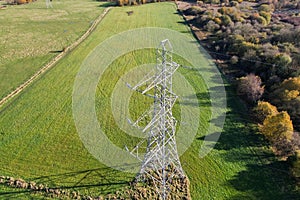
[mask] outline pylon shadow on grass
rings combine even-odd
[[[42,176],[33,178],[32,181],[39,183],[45,183],[50,184],[51,187],[63,189],[72,189],[74,190],[82,188],[87,189],[95,189],[102,194],[107,194],[111,192],[114,192],[116,188],[123,186],[129,186],[130,182],[134,179],[134,175],[127,173],[118,171],[109,167],[104,167],[102,168],[90,169],[73,172],[52,175],[46,176]],[[131,167],[129,166],[123,166],[126,167]]]
[[[129,187],[136,175],[118,171],[109,167],[103,167],[101,168],[89,169],[85,170],[56,174],[31,178],[28,182],[30,181],[38,183],[37,185],[41,184],[46,185],[50,188],[55,189],[66,189],[72,191],[80,191],[81,194],[94,196],[112,194],[123,189]],[[35,191],[24,189],[11,188],[12,191],[4,192],[0,192],[0,198],[15,198],[20,195],[28,193],[28,195]],[[127,165],[121,167],[127,168],[134,167]],[[133,165],[136,167],[136,164]]]
[[[186,96],[180,97],[180,98],[188,101],[181,101],[180,104],[183,105],[199,107],[209,107],[211,106],[210,97],[208,92],[198,92],[200,93],[196,93],[195,96],[193,95]],[[196,96],[196,99],[195,97]]]
[[[15,195],[30,193],[32,191],[28,190],[20,190],[20,189],[17,191],[12,191],[4,192],[0,192],[0,199],[4,198],[5,196],[5,199],[9,199],[7,198],[9,197],[13,198]],[[13,189],[15,189],[14,187]]]

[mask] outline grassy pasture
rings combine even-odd
[[[188,32],[187,27],[182,23],[182,19],[177,15],[173,3],[161,3],[133,7],[113,8],[91,36],[77,48],[37,81],[25,90],[16,98],[0,109],[0,174],[12,176],[43,183],[53,187],[63,187],[93,195],[110,193],[125,187],[135,175],[117,171],[107,167],[94,158],[85,148],[80,140],[75,127],[72,112],[72,91],[75,78],[81,64],[88,54],[101,42],[112,35],[133,28],[152,26],[164,27],[183,32]],[[198,102],[204,109],[201,116],[202,122],[197,135],[191,146],[181,158],[182,165],[191,182],[191,194],[193,199],[290,199],[294,197],[285,171],[279,170],[284,166],[279,162],[273,162],[272,158],[263,147],[258,145],[259,137],[253,135],[253,127],[245,121],[242,113],[244,109],[228,88],[228,112],[223,133],[216,147],[209,155],[202,159],[198,155],[210,114],[209,108],[210,102],[206,88],[201,77],[195,75],[193,71],[185,69],[180,69],[180,73],[186,77],[197,92]],[[119,67],[127,63],[128,59],[134,59],[137,64],[153,62],[154,55],[152,50],[142,50],[128,53],[116,60],[107,69],[98,85],[96,99],[103,100],[95,105],[101,125],[107,129],[107,134],[118,145],[129,144],[133,143],[131,139],[117,129],[111,117],[110,102],[109,96],[119,77],[135,65],[130,65],[126,68]],[[17,197],[27,197],[26,194],[0,186],[0,198]],[[190,64],[179,56],[175,56],[176,62],[184,64]],[[145,108],[140,104],[133,113],[138,114]],[[133,9],[134,14],[128,17],[126,12]],[[175,106],[175,115],[179,112]]]
[[[10,188],[3,185],[0,185],[0,187],[1,197],[5,197],[1,199],[39,199],[51,199],[36,193],[32,193],[28,190],[17,189],[15,188]]]
[[[40,0],[30,4],[9,6],[6,9],[0,10],[0,72],[0,98],[2,98],[32,75],[52,58],[65,47],[69,45],[82,35],[88,28],[92,22],[103,10],[102,3],[96,1],[88,0],[83,1],[77,0],[61,0],[52,2],[53,9],[46,9],[45,1]]]

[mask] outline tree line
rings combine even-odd
[[[269,0],[246,2],[240,1],[216,0],[196,1],[193,6],[181,11],[186,16],[191,16],[188,21],[196,32],[201,32],[201,40],[206,46],[213,57],[224,60],[226,64],[226,68],[219,67],[236,86],[237,95],[241,97],[250,109],[249,115],[254,116],[254,120],[258,125],[259,131],[269,143],[273,151],[278,158],[290,161],[292,174],[299,182],[300,176],[300,138],[299,134],[300,128],[300,27],[296,24],[291,23],[289,19],[293,18],[294,23],[299,18],[300,25],[300,13],[296,11],[300,6],[300,1],[276,0]]]

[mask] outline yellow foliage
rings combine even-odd
[[[277,96],[281,98],[279,100],[280,102],[285,101],[289,101],[295,99],[300,96],[300,77],[293,77],[295,78],[290,78],[283,81],[279,87],[274,93]]]
[[[222,14],[227,14],[227,12],[225,11],[227,11],[226,7],[222,6],[224,7],[222,7],[217,11]]]
[[[259,12],[260,16],[264,17],[266,20],[267,24],[269,24],[271,20],[271,13],[263,11]]]
[[[24,4],[28,2],[25,0],[17,0],[17,2],[16,0],[17,4]]]
[[[281,83],[281,87],[285,88],[283,89],[292,90],[296,90],[300,91],[300,77],[293,77],[295,78],[291,78],[284,80],[282,84]]]
[[[128,5],[129,4],[129,0],[117,0],[117,5],[121,6]]]
[[[258,119],[262,122],[269,116],[278,114],[279,113],[276,107],[269,103],[270,102],[259,101],[257,106],[254,108],[254,112],[256,113]]]
[[[299,96],[300,92],[297,90],[285,90],[285,96],[286,100],[291,100],[295,99]]]
[[[251,42],[249,42],[243,41],[242,44],[246,47],[252,49],[257,49],[258,47],[258,45]]]
[[[214,17],[214,22],[218,24],[219,25],[223,24],[222,23],[221,19],[217,17],[215,19]]]
[[[263,125],[260,125],[259,128],[260,132],[270,141],[273,142],[278,141],[281,139],[287,139],[289,142],[292,138],[293,131],[293,125],[289,115],[287,112],[284,111],[274,115],[270,115],[264,120]]]

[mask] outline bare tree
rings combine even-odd
[[[238,82],[237,93],[248,102],[250,103],[254,103],[258,101],[261,97],[264,91],[264,86],[263,88],[262,83],[260,77],[255,75],[251,73],[244,77],[239,78]]]

